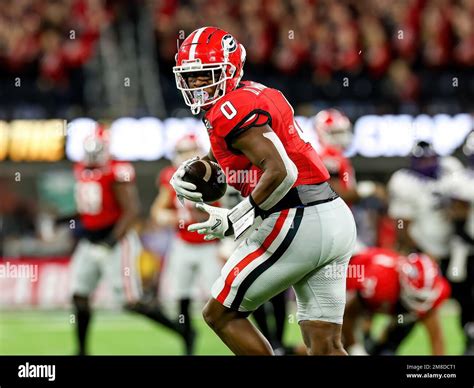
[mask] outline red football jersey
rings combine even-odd
[[[182,225],[178,225],[177,232],[178,236],[183,240],[190,243],[194,243],[198,244],[203,243],[216,243],[215,239],[210,241],[204,240],[205,235],[198,234],[197,232],[191,232],[187,230],[187,227],[193,223],[202,222],[197,220],[193,216],[193,212],[199,212],[199,210],[195,208],[195,204],[186,200],[184,201],[185,205],[183,206],[180,204],[175,192],[169,182],[176,169],[174,166],[169,166],[162,169],[159,175],[158,181],[161,189],[168,190],[172,195],[172,203],[170,204],[170,208],[176,210],[178,213],[178,218],[184,221]],[[213,203],[214,207],[219,203]]]
[[[115,183],[133,182],[135,179],[135,170],[129,162],[111,161],[101,168],[88,168],[81,163],[76,163],[74,167],[74,174],[77,182],[76,187],[75,194],[77,210],[83,225],[87,230],[97,230],[112,226],[118,220],[121,215],[122,211],[116,199],[113,187]]]
[[[358,291],[366,306],[372,311],[388,313],[395,313],[395,308],[400,296],[400,286],[397,266],[398,254],[392,251],[376,248],[370,248],[354,256],[350,261],[347,279],[347,291],[355,290]]]
[[[294,113],[293,109],[281,92],[258,83],[246,81],[241,83],[240,87],[228,93],[213,105],[211,109],[204,115],[204,122],[208,131],[213,154],[226,175],[228,183],[238,190],[244,196],[248,196],[257,184],[264,171],[253,165],[247,157],[231,146],[235,138],[244,131],[252,127],[268,124],[280,139],[289,157],[298,168],[298,176],[294,186],[321,183],[329,180],[329,173],[316,152],[311,145],[303,140],[300,135],[301,131],[294,119]]]
[[[397,313],[396,309],[400,298],[401,289],[398,268],[398,264],[401,257],[397,252],[388,249],[378,248],[368,248],[351,258],[347,279],[347,291],[358,291],[360,296],[363,300],[365,305],[370,311],[391,314]],[[438,296],[431,304],[431,309],[436,307],[449,297],[450,292],[450,288],[447,280],[440,275],[435,278],[435,283],[441,290]],[[409,311],[421,317],[428,311]]]
[[[354,170],[350,161],[343,153],[342,151],[335,147],[330,146],[326,146],[318,153],[323,162],[325,166],[328,170],[331,176],[339,180],[342,187],[346,190],[354,188],[356,182],[355,177]]]

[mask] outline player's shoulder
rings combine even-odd
[[[451,156],[445,156],[441,158],[440,159],[440,163],[441,171],[443,175],[448,175],[453,173],[457,173],[465,169],[464,168],[464,167],[460,160],[455,157]]]
[[[131,182],[135,180],[135,170],[132,164],[127,161],[111,160],[109,163],[109,168],[114,179],[113,181],[126,183],[127,182]]]
[[[349,161],[347,157],[344,155],[343,151],[336,147],[327,145],[323,147],[319,153],[321,158],[331,158],[336,159],[340,161]]]
[[[390,249],[379,247],[368,247],[357,253],[357,255],[353,256],[359,261],[369,262],[373,262],[376,257],[386,256],[394,259],[398,257],[399,255],[398,253]]]
[[[242,81],[237,88],[232,91],[228,93],[224,96],[223,100],[230,100],[234,102],[242,104],[258,101],[262,94],[266,92],[271,92],[276,90],[260,83],[253,81]]]
[[[371,254],[372,264],[383,267],[388,268],[396,269],[400,256],[398,252],[388,249],[384,248],[378,248]]]
[[[407,193],[412,189],[422,183],[418,175],[413,171],[409,169],[400,169],[393,173],[388,183],[388,187],[389,191],[394,192],[398,192],[403,191]]]
[[[272,120],[270,115],[261,102],[261,97],[264,92],[271,89],[263,85],[255,82],[245,81],[238,86],[238,88],[228,93],[217,102],[206,115],[205,119],[213,129],[214,133],[220,136],[226,136],[235,129],[247,128],[251,126],[261,126]]]

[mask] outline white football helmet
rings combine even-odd
[[[313,126],[317,134],[321,146],[334,146],[344,150],[348,148],[352,141],[353,134],[352,133],[352,125],[348,117],[337,109],[321,110],[313,119]]]

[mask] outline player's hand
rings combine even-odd
[[[202,193],[196,192],[196,185],[182,180],[185,173],[185,166],[191,162],[198,159],[200,157],[196,157],[183,162],[173,175],[170,181],[171,186],[173,187],[182,205],[183,203],[183,197],[191,201],[196,202],[202,201]]]
[[[205,234],[204,240],[212,240],[217,238],[221,239],[230,233],[230,223],[228,217],[229,209],[227,209],[211,206],[204,203],[197,203],[195,207],[208,213],[209,217],[207,221],[199,223],[192,224],[188,226],[188,231],[196,231],[200,234]]]

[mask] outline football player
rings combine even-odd
[[[451,283],[453,296],[459,303],[461,310],[461,317],[460,322],[466,338],[465,354],[474,355],[474,131],[467,138],[462,150],[467,158],[468,164],[466,168],[452,175],[443,182],[442,194],[448,199],[447,212],[454,228],[454,235],[450,242],[450,259],[443,260],[440,264],[444,272]]]
[[[440,355],[445,354],[445,349],[438,308],[450,296],[450,287],[448,281],[442,276],[436,263],[424,254],[412,254],[408,256],[402,256],[392,250],[377,248],[366,248],[354,255],[350,262],[347,280],[347,288],[348,296],[344,318],[343,332],[344,343],[350,354],[365,354],[365,350],[371,355],[386,354],[394,354],[401,342],[406,337],[417,322],[421,322],[427,329],[431,344],[433,354]],[[391,315],[391,320],[386,332],[379,341],[375,341],[370,338],[366,343],[366,348],[356,340],[356,331],[359,318],[372,315],[376,313]]]
[[[185,160],[199,152],[198,144],[194,135],[186,135],[177,141],[175,148],[176,154],[173,160],[173,165],[165,168],[160,172],[159,181],[159,193],[152,207],[152,214],[158,226],[169,226],[176,228],[177,232],[173,240],[168,254],[164,271],[164,275],[175,299],[179,301],[180,322],[188,336],[195,337],[195,332],[191,324],[190,306],[197,281],[202,279],[202,284],[208,291],[218,277],[221,268],[217,252],[217,241],[204,240],[204,236],[188,231],[187,227],[193,223],[205,221],[208,214],[196,208],[189,202],[185,202],[183,206],[177,198],[175,193],[169,182],[179,165]]]
[[[353,167],[350,159],[345,156],[345,152],[350,145],[352,140],[352,125],[348,117],[343,113],[336,109],[327,109],[319,112],[313,119],[313,128],[317,135],[320,148],[319,155],[325,166],[330,174],[330,179],[329,183],[336,193],[349,204],[355,203],[367,197],[376,197],[382,200],[385,200],[385,191],[382,185],[367,181],[357,184]]]
[[[174,70],[177,86],[193,114],[205,111],[203,119],[210,139],[211,149],[205,159],[216,161],[223,169],[230,183],[246,198],[230,210],[199,203],[195,206],[209,213],[209,218],[206,222],[190,225],[188,229],[205,235],[207,240],[233,235],[240,243],[224,266],[218,279],[212,287],[212,297],[203,310],[204,319],[227,346],[236,354],[273,355],[271,345],[247,318],[249,314],[269,299],[293,285],[298,303],[297,317],[309,354],[346,354],[341,342],[341,330],[345,299],[345,271],[355,243],[356,227],[350,209],[328,184],[329,174],[313,147],[301,138],[301,131],[294,119],[293,109],[281,92],[255,82],[241,82],[246,51],[231,34],[214,27],[203,27],[190,34],[179,47]],[[170,180],[178,196],[198,202],[203,198],[193,183],[183,181],[184,169],[182,164]],[[339,266],[342,270],[330,277],[325,276],[325,268],[332,265]]]
[[[330,182],[332,188],[348,203],[358,200],[354,170],[350,161],[344,154],[352,139],[352,127],[349,118],[338,110],[335,109],[321,110],[313,119],[313,127],[317,135],[320,146],[319,155],[331,175]]]
[[[421,141],[416,143],[411,153],[411,164],[409,168],[397,171],[393,174],[388,183],[389,199],[389,214],[397,223],[397,232],[398,250],[402,253],[408,253],[417,251],[425,253],[438,260],[445,259],[449,256],[449,240],[453,233],[453,229],[443,209],[441,190],[443,183],[453,173],[462,169],[462,164],[453,157],[439,157],[429,142]]]
[[[133,227],[139,213],[139,201],[135,183],[135,172],[131,163],[112,160],[109,154],[108,132],[99,127],[96,132],[84,140],[84,160],[74,165],[74,174],[77,181],[76,188],[76,199],[78,216],[80,223],[80,240],[72,256],[72,300],[76,316],[76,333],[79,356],[87,353],[86,340],[91,316],[90,297],[102,277],[106,277],[117,300],[127,309],[144,315],[158,323],[182,335],[186,342],[189,342],[181,328],[162,314],[158,307],[141,303],[142,289],[140,278],[138,261],[142,248],[139,238]]]

